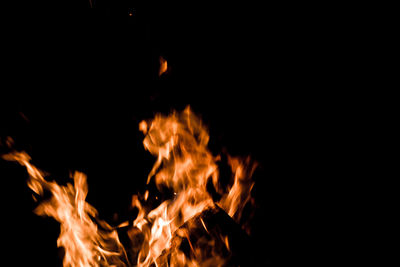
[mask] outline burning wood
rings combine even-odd
[[[219,258],[219,263],[223,266],[252,266],[252,262],[248,255],[252,255],[252,243],[249,236],[241,228],[226,212],[217,205],[205,210],[200,214],[190,219],[175,232],[170,250],[178,250],[183,252],[187,258],[195,261],[204,262],[210,261],[210,267],[215,263],[215,258]],[[169,253],[164,253],[164,257]]]
[[[154,207],[151,198],[152,192],[147,191],[142,195],[133,195],[132,200],[132,208],[139,210],[136,218],[130,222],[123,223],[118,229],[113,228],[105,222],[98,219],[96,209],[84,201],[88,191],[85,174],[77,173],[73,176],[74,184],[63,186],[45,180],[43,173],[31,164],[29,156],[25,153],[14,153],[7,155],[6,159],[16,161],[27,168],[30,178],[27,185],[36,193],[42,195],[44,190],[51,191],[52,199],[39,205],[36,213],[53,217],[60,222],[61,230],[58,245],[65,248],[64,266],[124,266],[128,265],[145,266],[219,266],[246,265],[249,261],[244,261],[250,251],[251,241],[240,225],[243,209],[252,197],[250,193],[254,184],[251,177],[256,165],[252,163],[249,158],[243,159],[227,156],[226,160],[231,173],[221,180],[218,166],[221,161],[221,156],[213,156],[207,147],[209,135],[201,120],[187,107],[182,113],[175,112],[169,116],[157,115],[153,120],[140,123],[139,128],[145,135],[143,143],[145,148],[158,158],[147,178],[147,184],[153,184],[157,190],[170,192],[165,199]]]

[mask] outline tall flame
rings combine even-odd
[[[57,245],[63,247],[65,251],[65,256],[63,260],[63,266],[126,266],[120,258],[124,253],[118,238],[117,232],[110,227],[106,222],[96,219],[96,223],[92,218],[97,218],[97,210],[85,201],[88,191],[86,177],[83,173],[75,172],[73,176],[74,185],[69,183],[65,186],[60,186],[55,181],[50,182],[44,179],[44,174],[30,163],[31,158],[24,152],[15,152],[4,156],[5,159],[15,161],[26,167],[29,175],[28,186],[32,190],[37,194],[43,196],[45,190],[50,191],[52,195],[50,200],[40,203],[34,212],[39,215],[52,217],[60,223],[60,235],[57,241]]]
[[[148,176],[147,183],[153,179],[159,189],[165,187],[173,190],[175,195],[174,199],[166,201],[141,219],[135,221],[134,225],[141,229],[145,220],[151,225],[151,234],[146,238],[148,243],[140,253],[147,254],[143,261],[138,260],[138,266],[148,266],[159,258],[164,251],[171,249],[171,243],[181,226],[197,215],[209,208],[219,205],[233,218],[238,222],[244,207],[250,199],[250,192],[254,184],[250,178],[256,166],[251,163],[249,158],[243,160],[233,157],[228,157],[234,179],[233,183],[227,191],[221,193],[222,197],[218,203],[214,202],[207,188],[210,178],[215,189],[219,189],[219,174],[217,162],[221,160],[219,156],[213,156],[207,147],[209,139],[208,131],[200,119],[187,107],[182,113],[173,112],[169,117],[158,114],[150,123],[144,121],[140,123],[140,130],[146,135],[143,142],[144,146],[149,152],[158,158]],[[189,264],[189,260],[179,251],[175,251],[171,258],[175,259],[176,265]],[[196,257],[195,261],[190,263],[194,265],[209,260],[201,257]],[[229,245],[226,240],[226,245],[229,251]],[[208,231],[202,220],[203,227]],[[189,243],[193,251],[192,245],[189,239]],[[222,264],[222,262],[213,264]]]
[[[40,215],[51,216],[59,222],[61,229],[57,245],[65,248],[64,266],[124,266],[132,264],[139,266],[223,266],[225,262],[224,255],[219,251],[230,251],[229,237],[219,234],[217,240],[201,237],[193,237],[192,232],[197,232],[200,227],[202,233],[212,235],[211,230],[200,215],[211,209],[222,209],[239,224],[244,207],[251,199],[251,193],[254,183],[251,178],[256,166],[249,158],[243,159],[227,155],[227,163],[230,167],[232,177],[228,177],[227,185],[221,182],[218,164],[221,160],[221,155],[214,156],[208,148],[209,135],[200,118],[195,115],[189,106],[181,112],[174,112],[168,116],[157,114],[153,120],[140,122],[139,129],[145,134],[143,145],[157,159],[147,178],[147,184],[154,183],[160,192],[167,188],[172,196],[154,208],[150,196],[153,192],[146,191],[143,195],[133,195],[132,200],[132,207],[138,209],[138,214],[132,224],[126,223],[120,225],[129,227],[128,234],[131,240],[131,248],[126,252],[119,240],[117,231],[105,222],[98,219],[96,209],[85,201],[88,190],[85,175],[76,171],[73,177],[74,184],[61,185],[45,180],[43,173],[30,163],[30,158],[25,152],[15,152],[4,156],[5,159],[16,161],[25,166],[29,174],[28,186],[38,195],[43,195],[45,190],[51,192],[52,198],[48,201],[40,203],[35,212]],[[188,245],[189,253],[181,248],[185,239]],[[210,186],[219,197],[215,199],[210,191]],[[206,244],[209,249],[203,249]]]

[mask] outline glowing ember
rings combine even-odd
[[[209,135],[201,120],[187,107],[183,112],[175,112],[168,116],[158,115],[151,121],[142,121],[138,127],[145,135],[143,143],[145,148],[156,157],[156,161],[147,178],[147,184],[154,182],[160,192],[166,188],[171,192],[171,197],[155,207],[151,207],[151,193],[147,189],[144,194],[133,195],[131,206],[139,210],[134,222],[124,222],[117,227],[128,227],[127,233],[131,241],[130,247],[123,247],[119,240],[117,231],[104,222],[98,219],[96,209],[84,201],[88,191],[85,174],[77,172],[73,175],[73,185],[60,186],[55,182],[45,180],[43,173],[30,163],[30,158],[25,152],[16,152],[4,156],[5,159],[16,161],[27,168],[29,175],[28,185],[37,195],[43,195],[44,191],[50,191],[52,195],[50,201],[40,203],[35,212],[39,215],[51,216],[61,224],[61,230],[57,245],[65,248],[64,266],[152,266],[223,266],[229,256],[230,243],[227,235],[209,228],[205,214],[215,212],[222,209],[239,224],[243,209],[251,198],[251,191],[254,184],[251,177],[256,165],[247,158],[243,160],[235,157],[227,156],[233,179],[224,186],[220,179],[218,164],[221,156],[213,156],[207,147]],[[215,200],[210,192],[210,186],[219,197]]]

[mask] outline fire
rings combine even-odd
[[[243,160],[233,157],[228,157],[228,162],[234,175],[234,180],[233,184],[221,198],[219,202],[215,203],[208,192],[207,186],[210,178],[215,189],[220,189],[217,162],[221,157],[213,156],[207,147],[209,136],[206,128],[198,117],[196,117],[188,106],[182,113],[173,112],[170,116],[157,115],[149,124],[144,121],[140,123],[142,132],[146,135],[143,142],[145,148],[157,158],[155,163],[147,178],[147,184],[153,179],[159,189],[166,187],[174,191],[175,196],[173,200],[165,201],[141,220],[135,221],[134,225],[141,229],[144,218],[150,218],[153,223],[147,246],[141,252],[147,255],[143,262],[139,261],[138,266],[147,266],[158,259],[164,251],[171,249],[174,236],[181,226],[197,215],[208,209],[212,208],[218,205],[222,208],[233,218],[238,222],[244,207],[250,199],[250,192],[254,184],[250,178],[256,165],[251,163],[249,158]],[[186,258],[178,250],[171,256],[188,265],[190,260]],[[196,258],[193,264],[203,262],[209,259],[202,258],[195,252],[192,243],[188,240]],[[202,226],[208,232],[205,222],[200,218]],[[225,236],[224,241],[229,251],[229,245]]]
[[[254,171],[257,165],[255,164],[251,164],[251,160],[248,156],[244,161],[238,158],[228,157],[228,161],[232,171],[234,175],[234,182],[231,188],[229,189],[227,194],[223,196],[223,197],[219,203],[221,206],[228,214],[230,216],[238,222],[245,206],[251,199],[250,193],[254,185],[254,183],[251,178]],[[251,230],[247,228],[246,231],[248,232]]]
[[[160,56],[160,61],[159,76],[160,76],[167,71],[168,67],[168,65],[167,61],[164,57]]]
[[[42,197],[45,190],[50,191],[52,195],[50,201],[41,202],[34,212],[39,215],[52,217],[60,223],[60,235],[57,241],[57,245],[63,247],[65,251],[63,266],[125,266],[121,259],[124,253],[123,248],[120,244],[116,230],[114,230],[105,222],[97,219],[97,210],[85,201],[88,191],[86,177],[83,173],[75,172],[72,178],[75,185],[69,183],[65,186],[60,186],[55,181],[50,182],[44,179],[44,174],[30,163],[30,157],[24,152],[17,152],[3,156],[5,159],[15,161],[26,167],[29,175],[28,185],[30,189]]]
[[[129,227],[127,233],[131,241],[129,246],[125,247],[120,243],[117,230],[97,218],[97,210],[85,201],[88,190],[85,174],[77,172],[73,175],[73,185],[61,186],[56,183],[45,180],[44,174],[30,163],[30,158],[25,152],[16,152],[6,155],[4,159],[16,161],[27,168],[29,175],[28,185],[37,195],[42,195],[45,189],[52,193],[51,201],[41,202],[35,212],[39,215],[51,216],[59,222],[61,230],[57,245],[65,248],[64,266],[124,266],[128,265],[147,266],[224,266],[231,248],[228,235],[216,232],[207,221],[207,214],[223,210],[239,224],[244,207],[251,199],[251,191],[254,185],[251,176],[257,166],[248,158],[242,159],[227,155],[227,159],[232,175],[226,186],[221,182],[218,164],[221,160],[221,155],[214,156],[208,148],[209,136],[207,129],[200,119],[188,107],[181,112],[174,112],[168,116],[157,114],[153,120],[140,122],[139,128],[145,135],[143,143],[145,149],[157,158],[147,178],[147,184],[153,183],[160,192],[167,190],[171,195],[157,206],[153,206],[151,191],[133,196],[131,206],[139,211],[133,222],[124,222],[118,227]]]

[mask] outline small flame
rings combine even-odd
[[[251,178],[257,166],[256,164],[251,164],[250,156],[243,160],[239,158],[228,156],[228,162],[234,175],[234,182],[228,193],[229,194],[225,194],[219,203],[224,210],[233,218],[238,222],[245,206],[251,198],[250,193],[254,185],[254,182]],[[244,229],[248,232],[249,232],[249,229]]]
[[[139,130],[145,134],[147,133],[147,125],[146,120],[145,122],[144,120],[140,122],[139,125]]]
[[[144,196],[144,200],[146,201],[147,200],[149,195],[149,191],[147,190],[146,189]]]
[[[160,76],[166,72],[168,68],[167,60],[164,57],[160,56],[160,61],[159,76]]]

